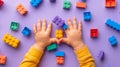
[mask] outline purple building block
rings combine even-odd
[[[98,55],[98,58],[102,60],[104,59],[104,52],[102,51],[100,51]]]

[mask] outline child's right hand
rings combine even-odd
[[[69,45],[73,47],[73,49],[76,49],[74,50],[79,49],[84,46],[84,44],[82,40],[82,25],[80,21],[79,20],[78,25],[77,27],[77,22],[75,17],[74,17],[72,22],[74,23],[71,23],[71,21],[68,17],[67,21],[68,25],[68,29],[66,30],[65,31],[67,37],[66,38],[62,38],[61,41],[64,42]]]

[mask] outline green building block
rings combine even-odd
[[[19,27],[19,23],[15,22],[11,22],[10,29],[14,31],[17,31]]]
[[[63,7],[65,9],[70,9],[71,5],[71,2],[68,0],[64,0]]]
[[[51,44],[47,46],[47,50],[50,51],[57,49],[57,45],[58,44],[55,43]]]

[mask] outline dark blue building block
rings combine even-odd
[[[85,12],[83,13],[84,17],[84,21],[90,21],[92,17],[91,14],[91,12]]]
[[[82,0],[82,2],[86,2],[86,0]]]
[[[24,28],[22,31],[22,34],[25,36],[29,36],[31,32],[31,30],[29,28],[25,27]]]
[[[56,51],[55,55],[58,56],[63,56],[64,58],[65,54],[65,53],[61,51]]]
[[[100,51],[98,55],[98,58],[101,60],[105,59],[104,58],[104,52],[102,51]]]
[[[109,42],[110,42],[111,46],[117,45],[118,42],[115,36],[112,36],[108,38]]]
[[[50,2],[56,2],[56,0],[50,0]]]
[[[65,24],[61,27],[65,30],[68,28],[68,25]]]
[[[43,0],[31,0],[30,3],[33,7],[38,7],[39,5],[42,1]]]

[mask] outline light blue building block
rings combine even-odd
[[[30,3],[33,7],[38,7],[39,5],[42,1],[43,0],[31,0]]]
[[[55,55],[58,56],[63,56],[64,58],[65,54],[63,51],[56,51]]]
[[[118,42],[115,36],[112,36],[108,38],[109,42],[110,42],[111,46],[117,45]]]

